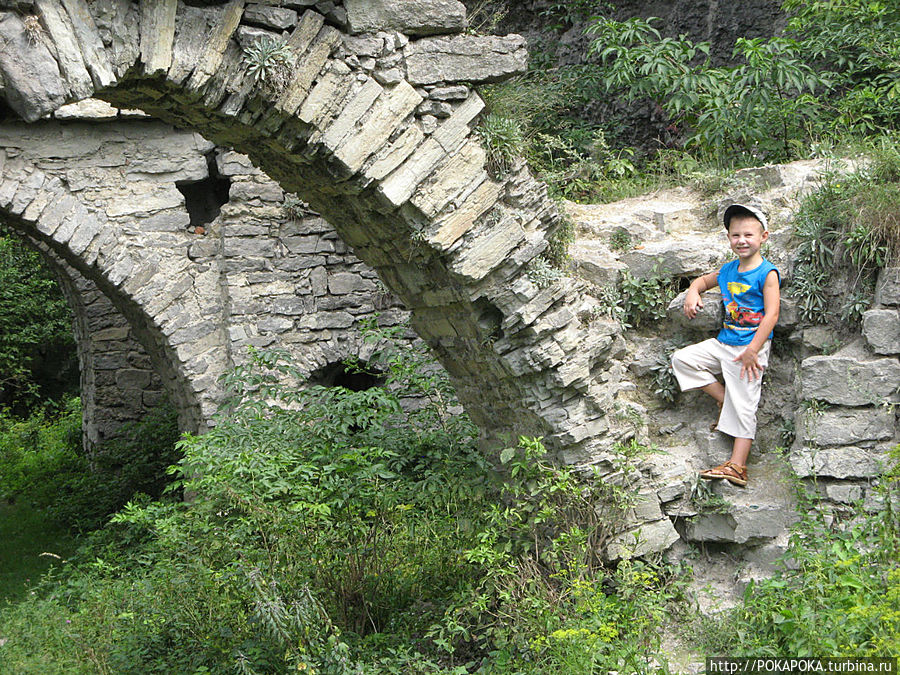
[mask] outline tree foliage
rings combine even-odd
[[[0,405],[6,405],[21,413],[26,412],[44,398],[58,398],[61,394],[73,391],[77,386],[77,360],[71,322],[71,312],[51,272],[42,262],[39,254],[25,247],[23,243],[0,230]]]

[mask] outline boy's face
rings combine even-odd
[[[761,223],[751,215],[734,215],[730,221],[728,231],[729,243],[732,251],[743,261],[750,260],[759,253],[761,246],[768,238],[768,232],[763,230]]]

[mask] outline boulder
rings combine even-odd
[[[606,557],[611,561],[643,556],[650,553],[663,551],[667,549],[680,538],[670,519],[664,518],[653,522],[644,524],[613,537],[607,546]]]
[[[679,329],[705,332],[711,338],[721,328],[724,310],[720,290],[717,288],[702,294],[703,306],[692,320],[683,313],[684,301],[688,292],[686,289],[672,300],[667,309],[667,318],[673,325]]]
[[[34,121],[63,104],[67,94],[67,87],[56,61],[42,39],[30,40],[27,36],[23,22],[18,16],[9,13],[0,16],[0,44],[5,45],[0,51],[0,79],[5,81],[4,91],[7,104],[26,121]]]
[[[839,446],[849,446],[868,441],[890,440],[894,435],[895,415],[891,408],[865,408],[863,409],[842,409],[828,410],[817,413],[799,411],[794,417],[799,448],[804,446],[804,441],[820,447]]]
[[[628,250],[621,254],[620,260],[625,263],[635,277],[648,277],[655,272],[667,276],[685,276],[694,277],[717,271],[725,261],[728,249],[724,242],[720,244],[711,244],[708,240],[699,239],[670,239],[648,242],[642,246]]]
[[[466,26],[466,7],[456,0],[345,0],[344,5],[351,34],[372,33],[379,31],[395,30],[408,35],[430,35],[461,32]]]
[[[876,289],[875,301],[879,304],[890,306],[900,306],[900,267],[891,267],[889,268],[884,268],[880,273]]]
[[[900,311],[887,309],[874,309],[863,313],[863,334],[869,346],[875,353],[886,355],[900,354]]]
[[[460,35],[461,36],[424,38],[410,42],[405,49],[407,80],[415,86],[449,82],[466,82],[477,84],[500,81],[514,75],[526,73],[527,67],[527,47],[525,39],[517,34],[502,37],[492,36]]]
[[[804,478],[816,476],[840,479],[855,478],[870,478],[880,475],[884,470],[888,455],[885,448],[862,448],[854,446],[831,448],[815,448],[801,447],[790,454],[790,462],[793,469],[799,477]]]
[[[810,357],[802,361],[800,372],[802,398],[809,400],[822,400],[832,404],[852,406],[876,404],[886,400],[895,401],[900,400],[897,395],[897,389],[900,382],[900,361],[888,358],[862,361],[850,356],[838,355]]]

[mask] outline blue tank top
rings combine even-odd
[[[734,260],[727,263],[720,270],[717,278],[721,291],[725,311],[723,325],[717,337],[721,343],[736,346],[744,346],[751,342],[764,315],[763,286],[770,271],[778,272],[773,264],[763,258],[762,263],[753,269],[743,272],[738,272],[739,260]]]

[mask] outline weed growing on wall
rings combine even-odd
[[[253,78],[254,83],[261,84],[269,94],[277,96],[285,89],[290,80],[292,70],[294,63],[294,55],[286,41],[266,36],[258,39],[243,49],[243,61],[247,68],[247,75]]]
[[[872,301],[875,280],[880,269],[896,261],[900,252],[900,146],[894,140],[882,139],[868,151],[869,157],[859,170],[850,174],[835,173],[825,177],[818,189],[805,198],[795,216],[796,262],[788,293],[797,299],[801,318],[811,323],[828,323],[840,319],[847,323],[857,323]],[[842,281],[847,291],[837,296],[829,295],[828,288],[833,286],[836,279]]]

